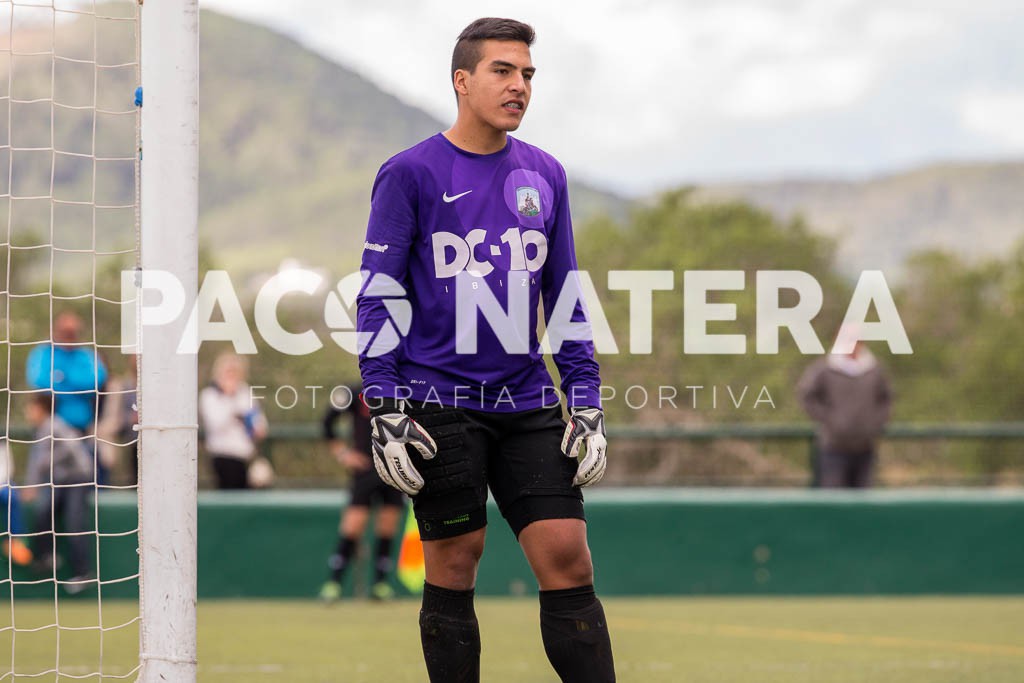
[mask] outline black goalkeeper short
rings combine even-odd
[[[488,487],[502,514],[516,536],[531,522],[547,519],[584,518],[582,492],[572,482],[577,470],[577,461],[564,456],[560,449],[565,427],[560,406],[512,413],[492,413],[427,404],[407,405],[406,413],[420,424],[438,444],[436,458],[425,460],[413,448],[407,448],[414,464],[424,478],[424,487],[412,500],[422,540],[435,540],[457,536],[485,527]]]
[[[405,494],[382,482],[374,467],[367,470],[354,473],[351,480],[349,506],[360,506],[369,507],[375,502],[385,506],[389,505],[403,507],[405,503]]]

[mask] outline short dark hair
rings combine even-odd
[[[36,392],[31,395],[29,401],[30,404],[38,407],[47,413],[52,413],[53,409],[53,394],[49,391],[39,391],[41,392]]]
[[[535,41],[535,31],[529,24],[510,19],[489,17],[477,19],[466,27],[459,36],[453,51],[450,76],[454,79],[455,72],[460,69],[466,70],[472,73],[481,58],[480,44],[486,40],[512,41],[523,42],[529,47]]]

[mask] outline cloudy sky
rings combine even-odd
[[[448,79],[451,48],[460,29],[480,15],[511,16],[532,23],[539,33],[532,55],[538,69],[531,106],[519,136],[556,154],[575,174],[631,194],[684,182],[785,177],[865,177],[939,160],[1024,158],[1024,4],[1018,0],[633,0],[521,0],[517,3],[478,0],[202,0],[201,6],[265,24],[366,75],[388,91],[448,122],[455,110]]]

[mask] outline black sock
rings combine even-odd
[[[376,552],[376,558],[374,568],[374,583],[378,583],[386,579],[392,568],[392,559],[391,555],[392,545],[392,538],[384,538],[382,537],[377,539]]]
[[[609,633],[602,605],[596,596],[592,585],[561,590],[540,591],[540,614],[541,630],[545,651],[550,662],[563,683],[615,683],[615,674]]]
[[[347,538],[339,536],[337,548],[334,554],[330,556],[328,563],[331,573],[331,579],[336,582],[341,582],[345,570],[350,563],[358,547],[359,540],[355,538]]]
[[[473,605],[474,589],[463,591],[451,590],[425,583],[420,618],[421,641],[430,683],[480,683],[480,643],[479,628]]]

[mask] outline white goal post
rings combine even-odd
[[[197,512],[197,357],[176,352],[186,321],[157,327],[134,324],[144,301],[138,289],[121,290],[124,272],[164,271],[178,280],[189,310],[196,295],[198,268],[198,0],[0,0],[0,602],[0,680],[124,680],[196,682]],[[139,479],[135,474],[134,445],[139,445]]]
[[[139,531],[140,550],[140,682],[190,683],[196,681],[197,481],[197,356],[176,352],[184,321],[179,327],[142,328],[139,378],[140,428]],[[143,271],[162,270],[174,274],[184,287],[188,311],[198,285],[198,0],[141,0],[141,66],[143,94],[141,121],[141,263]]]

